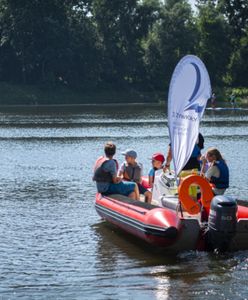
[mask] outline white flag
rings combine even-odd
[[[192,153],[199,134],[199,124],[204,112],[207,102],[211,94],[211,88],[209,76],[206,68],[202,61],[197,57],[192,55],[188,55],[180,60],[175,69],[172,76],[169,89],[168,104],[168,123],[175,174],[178,175],[189,159]]]

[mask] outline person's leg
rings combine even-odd
[[[133,192],[129,194],[128,197],[134,200],[138,200],[136,198],[136,196],[135,192]]]
[[[140,195],[138,185],[135,183],[134,191],[129,194],[128,197],[133,199],[136,200],[140,200]]]
[[[152,193],[151,192],[147,190],[144,194],[145,196],[145,202],[149,203],[150,204],[151,204],[152,198]]]
[[[121,194],[128,196],[128,197],[133,199],[136,200],[140,200],[139,198],[140,196],[137,184],[134,182],[125,181],[121,182],[123,183],[122,191],[123,193]]]
[[[133,182],[123,181],[117,184],[110,184],[110,187],[108,191],[109,194],[120,194],[131,198],[135,200],[139,200],[139,193],[138,189],[137,184]]]
[[[149,191],[143,186],[139,183],[138,184],[139,193],[145,195],[145,202],[150,203],[151,203],[152,197],[152,193]]]
[[[140,200],[140,196],[139,189],[137,184],[135,184],[135,190],[134,188],[135,198],[136,200]]]

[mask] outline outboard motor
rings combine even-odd
[[[222,252],[226,251],[229,247],[230,243],[236,232],[237,216],[236,217],[237,209],[237,204],[236,200],[230,197],[224,196],[215,196],[211,203],[210,211],[208,223],[208,240],[207,240],[210,250],[216,250]]]

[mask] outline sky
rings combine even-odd
[[[194,5],[195,4],[195,0],[188,0],[191,5]]]
[[[188,0],[188,1],[191,5],[194,10],[195,7],[194,6],[196,1],[194,0]]]

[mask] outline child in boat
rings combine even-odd
[[[143,167],[140,163],[136,161],[137,155],[136,151],[135,151],[131,149],[127,149],[124,153],[123,151],[122,154],[125,155],[125,160],[120,167],[118,174],[118,176],[121,176],[124,180],[136,182],[138,186],[139,190],[139,193],[144,195],[145,197],[145,201],[149,203],[151,203],[152,197],[152,193],[142,186],[141,183],[142,179],[141,179]]]
[[[155,172],[158,170],[163,168],[163,164],[165,160],[165,158],[163,154],[158,152],[159,153],[154,153],[151,159],[152,161],[152,167],[149,172],[148,176],[149,180],[149,184],[151,187],[152,189],[153,185],[155,176]]]
[[[130,197],[135,200],[139,200],[140,195],[139,194],[138,185],[134,182],[122,182],[121,178],[117,176],[118,162],[113,158],[116,151],[116,146],[111,142],[107,142],[104,148],[105,155],[98,158],[96,162],[94,167],[94,171],[93,180],[96,181],[97,191],[105,195],[114,194],[119,194]]]
[[[225,191],[229,186],[229,170],[225,160],[223,158],[219,150],[213,147],[208,149],[206,155],[201,157],[203,165],[205,165],[208,161],[209,167],[205,174],[205,178],[209,180],[210,183],[214,184],[213,191],[215,195],[223,195]]]

